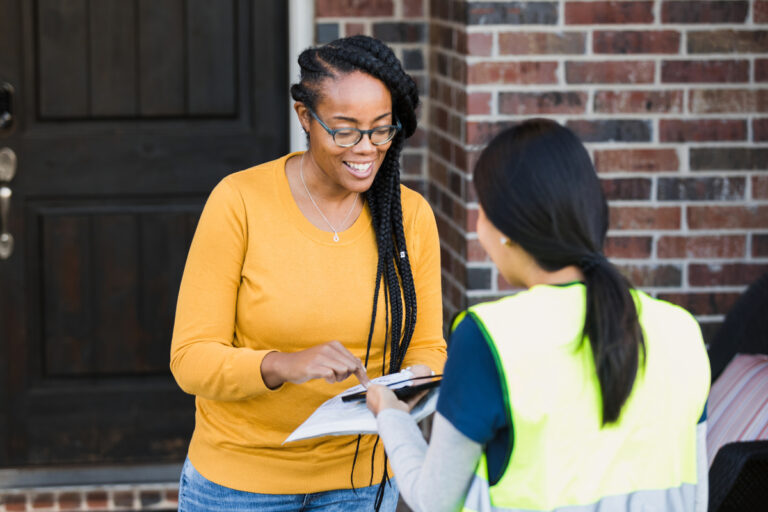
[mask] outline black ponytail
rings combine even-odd
[[[291,86],[292,98],[314,110],[321,94],[321,84],[328,79],[334,79],[355,71],[364,72],[382,81],[391,93],[393,114],[402,127],[393,140],[372,185],[365,195],[371,214],[378,250],[378,256],[370,326],[364,364],[368,366],[382,282],[384,286],[385,334],[381,373],[394,373],[400,370],[415,328],[416,318],[416,294],[404,232],[400,188],[400,168],[399,159],[405,140],[415,132],[417,123],[418,89],[412,78],[404,72],[399,61],[390,48],[380,41],[366,36],[355,36],[337,40],[317,48],[310,48],[300,53],[299,62],[301,71],[299,83]],[[384,475],[374,503],[375,509],[379,510],[384,494],[384,487],[388,479],[385,453],[384,458]],[[360,443],[359,435],[350,478],[354,489],[353,475]],[[377,439],[373,449],[371,475],[373,479],[373,464],[379,440]],[[387,348],[389,348],[389,367],[386,368]]]
[[[590,341],[602,397],[602,425],[617,421],[623,406],[631,392],[640,363],[640,353],[645,347],[630,284],[601,253],[608,227],[608,207],[599,181],[586,149],[571,131],[550,120],[533,119],[512,127],[497,135],[480,156],[474,172],[474,183],[481,207],[493,225],[532,256],[543,269],[552,272],[571,265],[577,265],[584,273],[586,288],[586,313],[582,336]]]

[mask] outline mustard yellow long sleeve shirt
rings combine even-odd
[[[271,351],[295,352],[335,339],[364,361],[372,308],[378,250],[367,205],[352,226],[339,234],[340,242],[333,242],[333,233],[318,229],[303,216],[292,196],[285,172],[285,163],[292,155],[227,176],[212,192],[202,213],[188,256],[179,295],[171,352],[171,369],[181,389],[196,396],[196,423],[188,454],[195,468],[209,480],[233,489],[270,494],[310,493],[351,487],[350,478],[357,436],[331,436],[281,445],[285,438],[327,399],[358,383],[354,377],[334,385],[317,379],[298,385],[287,383],[275,390],[268,390],[259,371],[264,356]],[[401,186],[404,228],[417,296],[417,323],[403,366],[425,364],[440,373],[446,357],[442,329],[439,240],[433,214],[427,202],[414,191]],[[371,378],[381,375],[384,339],[384,295],[382,287],[368,368]],[[370,485],[374,436],[363,436],[354,473],[355,488]],[[383,469],[383,446],[378,446],[373,482],[379,483]]]

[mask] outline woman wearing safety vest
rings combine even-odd
[[[707,510],[707,487],[705,441],[705,407],[710,381],[709,363],[697,321],[685,310],[632,288],[602,253],[609,222],[607,203],[586,149],[572,132],[552,121],[536,119],[515,126],[498,135],[481,154],[473,175],[479,204],[477,237],[507,283],[526,290],[497,301],[474,305],[456,319],[429,446],[408,414],[408,407],[388,389],[372,385],[367,395],[404,499],[414,510],[521,511],[684,511]]]

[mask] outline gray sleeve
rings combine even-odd
[[[418,427],[409,414],[395,409],[385,409],[379,412],[377,419],[379,433],[392,466],[401,495],[414,512],[461,510],[478,461],[481,457],[483,446],[463,435],[448,420],[438,413],[435,414],[429,446],[425,441]]]
[[[695,503],[694,508],[696,512],[706,512],[708,509],[708,477],[709,467],[707,455],[706,437],[707,431],[707,421],[697,424],[697,481]]]

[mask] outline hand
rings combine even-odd
[[[422,364],[418,364],[412,366],[407,369],[412,373],[414,378],[417,377],[429,376],[433,375],[433,371],[427,366]],[[430,390],[424,390],[404,402],[408,407],[409,412]],[[420,382],[416,380],[414,384],[418,383]]]
[[[393,391],[386,387],[375,384],[371,384],[368,389],[366,395],[366,403],[369,410],[376,416],[382,409],[393,408],[407,412],[411,411],[409,405],[397,398]]]
[[[361,360],[357,358],[345,347],[339,342],[334,340],[308,349],[293,353],[271,352],[263,358],[261,368],[262,376],[267,387],[274,389],[286,382],[299,384],[312,379],[322,378],[331,384],[342,381],[355,374],[363,386],[367,386],[370,381]]]

